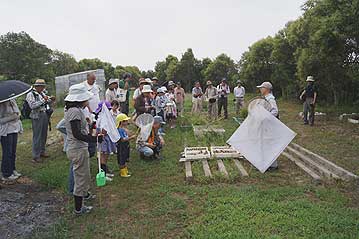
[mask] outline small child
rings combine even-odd
[[[165,119],[165,109],[167,101],[167,96],[166,98],[164,87],[163,89],[162,87],[157,89],[157,95],[155,99],[155,103],[156,115],[162,117],[163,122]]]
[[[111,108],[110,112],[114,118],[114,121],[116,121],[116,117],[121,113],[120,105],[118,101],[117,100],[113,100],[111,103],[112,110]]]
[[[117,144],[117,156],[118,162],[120,169],[120,176],[125,178],[130,177],[126,163],[129,159],[130,155],[130,146],[129,141],[136,138],[136,135],[129,136],[128,129],[127,130],[128,121],[130,118],[125,114],[120,113],[116,118],[116,126],[120,135],[120,139]]]

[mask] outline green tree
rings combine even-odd
[[[47,79],[47,80],[54,75],[48,64],[51,60],[51,53],[53,52],[44,45],[37,42],[24,32],[15,33],[11,32],[0,36],[0,75],[4,75],[9,79],[13,79],[22,80],[28,83],[32,83],[34,79],[39,77]]]

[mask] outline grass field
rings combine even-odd
[[[339,182],[330,182],[319,185],[313,184],[308,176],[292,163],[283,157],[279,158],[280,170],[262,175],[247,163],[243,164],[251,176],[242,179],[230,161],[224,163],[231,175],[228,180],[218,173],[214,173],[214,179],[209,179],[205,177],[200,163],[193,163],[194,182],[186,184],[183,164],[177,162],[185,146],[200,146],[223,145],[228,137],[235,131],[237,125],[230,116],[229,119],[210,123],[224,127],[226,132],[224,137],[216,135],[199,139],[195,138],[191,129],[178,127],[172,130],[166,129],[166,145],[163,152],[164,161],[147,162],[139,159],[138,155],[133,150],[129,167],[133,177],[126,179],[120,178],[117,173],[114,181],[102,188],[97,188],[93,184],[93,191],[97,194],[97,198],[93,204],[96,209],[89,215],[78,217],[72,215],[73,201],[66,193],[69,162],[63,152],[61,144],[54,144],[48,148],[51,158],[41,165],[32,165],[31,160],[31,126],[29,122],[24,122],[25,132],[19,139],[17,168],[26,175],[45,186],[45,190],[54,190],[61,191],[66,199],[64,213],[56,224],[50,227],[48,231],[37,233],[34,238],[254,238],[359,238],[359,200],[358,185]],[[337,109],[318,108],[331,113],[328,121],[319,121],[315,127],[304,127],[296,116],[301,109],[299,104],[279,101],[281,120],[297,133],[296,142],[350,170],[359,175],[359,127],[336,120]],[[208,123],[204,116],[192,116],[186,112],[186,117],[179,120],[178,125]],[[55,112],[53,123],[61,119],[63,110],[59,109]],[[112,169],[117,169],[116,157],[112,156],[109,164]],[[92,159],[92,176],[96,175],[96,160]],[[215,162],[210,162],[212,172],[217,172]],[[189,112],[191,102],[187,102],[185,109]],[[233,107],[231,103],[230,110],[233,117]]]

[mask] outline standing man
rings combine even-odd
[[[86,118],[90,119],[92,122],[93,117],[92,112],[94,112],[97,108],[100,101],[100,95],[99,97],[100,92],[100,88],[96,83],[96,77],[94,73],[88,73],[87,75],[87,79],[83,84],[87,87],[88,91],[92,93],[93,95],[90,99],[88,103],[89,103],[87,107],[88,111],[86,114]]]
[[[236,114],[239,115],[241,109],[244,105],[245,88],[242,85],[241,81],[239,80],[237,81],[237,85],[234,89],[234,93],[236,106]]]
[[[205,97],[208,102],[208,115],[209,119],[216,119],[217,117],[217,101],[218,95],[217,90],[213,85],[211,81],[207,81],[207,87],[205,93]]]
[[[125,99],[124,101],[120,100],[119,101],[122,114],[123,113],[127,115],[129,114],[129,101],[130,97],[129,82],[132,78],[132,75],[129,73],[125,73],[123,76],[123,80],[120,80],[118,86],[118,94],[121,94],[119,95],[125,94]]]
[[[300,96],[300,100],[304,100],[303,107],[304,119],[304,123],[305,125],[310,124],[310,126],[314,126],[315,111],[315,107],[317,96],[317,89],[315,85],[314,84],[314,77],[312,76],[308,76],[306,81],[307,85]],[[308,112],[309,114],[309,122],[308,119]]]
[[[219,95],[218,102],[218,115],[220,118],[222,109],[223,106],[224,112],[224,118],[227,119],[228,117],[228,96],[230,93],[230,89],[227,83],[227,82],[226,78],[223,78],[221,82],[217,87],[218,95]]]
[[[270,106],[268,111],[274,116],[274,117],[279,118],[279,112],[275,98],[273,94],[272,93],[273,86],[272,85],[270,82],[264,82],[260,85],[256,87],[259,88],[261,95],[264,99],[264,100],[268,102]],[[269,169],[273,170],[278,169],[278,165],[277,160],[275,160]]]
[[[185,98],[185,92],[183,88],[181,87],[181,83],[179,82],[177,82],[176,88],[174,90],[175,99],[177,111],[177,115],[180,117],[183,117],[184,106]]]
[[[2,180],[5,181],[12,181],[16,179],[22,175],[16,171],[15,163],[16,157],[16,153],[18,133],[22,133],[23,130],[21,121],[20,120],[20,112],[15,100],[14,99],[1,103],[0,104],[0,132],[2,152],[2,160],[1,164]]]
[[[203,92],[199,82],[198,81],[195,83],[195,87],[192,90],[192,113],[201,113],[202,111],[202,100]]]
[[[45,149],[46,143],[48,130],[49,118],[47,113],[47,109],[49,109],[49,105],[52,101],[52,99],[46,95],[45,95],[44,91],[46,87],[45,80],[41,79],[37,79],[34,85],[33,84],[34,89],[27,94],[26,100],[29,105],[31,109],[30,117],[32,120],[32,129],[33,133],[32,146],[32,152],[33,162],[37,163],[41,162],[41,157],[45,158],[50,157],[45,153]]]

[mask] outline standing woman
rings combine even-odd
[[[10,181],[15,180],[22,175],[16,171],[15,166],[16,152],[18,133],[22,133],[22,125],[20,119],[20,112],[18,107],[14,99],[5,102],[0,103],[0,131],[2,151],[2,164],[1,162],[2,180],[5,181]]]
[[[73,193],[74,197],[75,207],[74,213],[77,215],[88,213],[92,210],[92,207],[83,205],[83,197],[92,198],[89,196],[90,182],[90,167],[88,147],[88,142],[102,142],[102,136],[97,136],[99,137],[89,135],[89,131],[88,126],[83,109],[88,106],[88,100],[94,95],[86,89],[88,88],[82,84],[77,84],[70,87],[69,93],[65,99],[65,116],[64,116],[68,142],[67,151],[67,157],[73,162],[74,182],[74,189]]]

